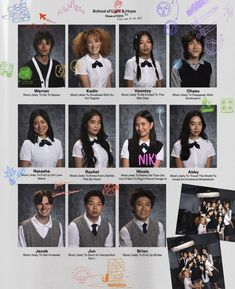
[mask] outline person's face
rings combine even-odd
[[[49,203],[48,197],[44,196],[43,197],[41,203],[36,205],[37,215],[42,218],[45,218],[49,216],[53,207],[53,205]]]
[[[148,36],[146,35],[142,35],[140,39],[139,49],[140,57],[149,57],[150,53],[152,50],[152,45],[150,40]]]
[[[190,274],[189,276],[189,271],[186,271],[185,274],[185,278],[189,278]]]
[[[192,40],[192,41],[188,43],[188,47],[187,48],[189,56],[189,59],[199,59],[203,49],[201,43],[196,39]]]
[[[45,119],[41,116],[38,116],[34,118],[33,125],[34,132],[40,137],[42,138],[46,138],[47,137],[48,125],[48,124]]]
[[[87,46],[88,52],[91,57],[94,56],[100,55],[99,54],[101,47],[101,42],[99,38],[97,36],[93,35],[89,35],[87,39]]]
[[[205,218],[201,218],[201,222],[200,223],[204,225],[205,223]]]
[[[219,217],[218,219],[218,223],[221,224],[222,222],[222,217]]]
[[[96,135],[100,132],[101,126],[101,119],[99,115],[95,115],[91,117],[87,123],[87,131],[89,136],[93,137],[98,136]]]
[[[152,210],[151,206],[151,202],[150,199],[144,196],[143,197],[139,197],[136,201],[133,208],[134,214],[137,219],[143,222],[145,222],[148,218]]]
[[[189,126],[190,134],[190,138],[195,139],[197,139],[200,135],[201,134],[203,125],[202,122],[201,118],[198,116],[194,116],[190,119]]]
[[[43,39],[38,43],[37,48],[37,55],[42,56],[48,56],[51,51],[51,45],[50,41],[45,40],[47,39]]]
[[[183,256],[184,256],[186,259],[188,255],[187,252],[184,252]]]
[[[202,253],[205,254],[207,254],[207,250],[206,249],[202,249]]]
[[[211,203],[209,202],[207,202],[207,207],[211,207]]]
[[[225,208],[229,209],[228,208],[230,207],[229,203],[225,203]]]
[[[88,202],[85,206],[86,213],[88,218],[91,220],[97,220],[98,218],[101,214],[104,206],[103,205],[101,199],[97,196],[91,196],[88,201]]]
[[[153,122],[149,122],[146,118],[141,117],[137,117],[137,118],[135,122],[135,127],[137,134],[138,132],[139,137],[144,139],[145,138],[149,138],[150,130],[151,130],[153,126]]]

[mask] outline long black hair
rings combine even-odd
[[[150,130],[149,135],[150,143],[150,147],[155,148],[156,146],[156,135],[154,121],[152,114],[149,111],[145,110],[144,110],[137,113],[136,114],[133,121],[133,135],[131,141],[135,150],[138,151],[139,149],[139,141],[140,137],[137,131],[136,130],[136,121],[138,117],[141,117],[146,119],[149,123],[153,123],[153,125],[151,129]]]
[[[189,124],[192,117],[197,116],[201,119],[202,123],[202,128],[201,132],[199,136],[204,139],[207,139],[207,136],[205,132],[206,124],[204,120],[203,116],[201,112],[197,110],[192,111],[188,112],[184,119],[182,126],[181,133],[180,132],[181,150],[180,159],[183,160],[188,160],[190,156],[190,150],[188,140],[190,135],[190,131]]]
[[[139,48],[141,37],[144,35],[146,35],[149,39],[153,47],[153,39],[151,35],[148,31],[141,31],[136,33],[135,32],[133,43],[133,48],[134,46],[136,60],[137,66],[137,73],[136,77],[138,81],[140,80],[141,76],[141,71],[139,63],[139,59],[140,53]],[[158,80],[159,80],[159,74],[157,70],[156,65],[153,54],[152,50],[151,49],[150,56],[150,57],[155,68],[155,72]]]
[[[88,167],[95,167],[95,164],[97,160],[95,156],[94,157],[94,153],[91,142],[89,138],[87,126],[88,122],[93,116],[98,115],[100,118],[101,122],[101,126],[100,130],[97,135],[97,139],[100,145],[104,148],[108,155],[108,165],[110,168],[113,164],[113,157],[110,150],[110,146],[107,140],[107,136],[105,132],[104,133],[104,128],[102,116],[97,110],[93,109],[84,114],[81,125],[80,139],[82,144],[82,152],[84,156],[85,166]]]
[[[49,137],[51,141],[54,141],[54,133],[52,128],[50,119],[48,114],[45,110],[41,109],[37,109],[33,111],[32,111],[30,116],[29,123],[29,127],[27,135],[27,137],[33,144],[37,142],[38,138],[38,136],[35,131],[34,128],[33,123],[34,125],[34,120],[37,116],[41,116],[47,123],[48,125],[48,129],[46,133],[47,137]]]
[[[187,61],[189,59],[188,46],[189,43],[196,39],[196,41],[200,43],[202,47],[202,51],[199,57],[200,60],[204,53],[204,43],[205,37],[201,35],[199,31],[195,30],[196,31],[190,31],[183,35],[182,39],[181,37],[181,42],[183,47],[184,53],[184,57]]]

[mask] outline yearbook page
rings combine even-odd
[[[148,0],[144,1],[124,0],[61,0],[55,1],[1,0],[0,13],[2,44],[0,52],[1,112],[1,186],[2,190],[1,227],[1,284],[4,289],[80,288],[185,289],[233,289],[233,270],[235,263],[235,234],[234,127],[235,123],[234,104],[234,58],[232,54],[235,43],[233,33],[235,1],[203,0]]]

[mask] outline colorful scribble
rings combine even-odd
[[[17,179],[18,179],[25,174],[26,168],[21,168],[17,170],[13,168],[10,168],[8,165],[7,168],[4,172],[4,177],[8,179],[10,185],[16,185],[17,183]]]
[[[221,98],[220,105],[220,109],[222,113],[233,113],[234,111],[234,99],[232,98],[223,98],[222,100]]]
[[[116,184],[105,184],[103,187],[102,193],[106,196],[113,196],[117,193],[116,192],[119,188],[120,187]]]
[[[168,16],[171,12],[171,4],[169,2],[165,1],[161,1],[157,6],[157,12],[159,16],[164,17]]]
[[[162,106],[158,106],[156,109],[156,111],[159,117],[159,122],[162,128],[163,127],[164,129],[164,126],[162,122],[162,119],[161,118],[163,113],[165,113],[165,108]]]
[[[175,35],[178,31],[178,23],[174,20],[169,20],[165,23],[164,28],[166,34],[171,36]]]
[[[92,278],[92,275],[89,269],[83,266],[79,266],[81,267],[76,267],[72,272],[72,279],[73,279],[79,283],[80,284],[86,284],[89,279]]]
[[[13,69],[14,65],[6,62],[7,61],[2,61],[0,65],[0,76],[5,76],[9,78],[12,77],[13,73]]]
[[[123,259],[119,258],[108,259],[108,273],[107,273],[102,277],[102,281],[105,283],[108,283],[108,286],[111,287],[125,287],[127,286],[124,279],[125,267],[125,263]]]
[[[206,113],[213,112],[215,110],[215,106],[213,105],[211,105],[211,101],[206,98],[208,97],[203,97],[202,101],[202,105],[200,109],[200,110],[202,113]]]
[[[30,20],[30,14],[27,5],[27,1],[25,0],[20,0],[20,2],[12,5],[9,5],[7,11],[8,9],[8,15],[4,15],[3,14],[2,19],[6,20],[10,20],[11,22],[16,23],[25,22]]]
[[[188,10],[186,11],[188,16],[191,16],[194,12],[198,10],[203,6],[208,3],[209,0],[197,0],[196,2],[192,3],[192,4]]]
[[[71,10],[75,11],[76,13],[84,15],[85,13],[85,11],[81,5],[77,4],[75,0],[71,0],[70,2],[65,5],[57,11],[57,15],[59,16],[69,12]]]

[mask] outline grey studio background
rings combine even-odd
[[[195,110],[199,110],[203,107],[199,105],[171,105],[170,108],[170,154],[172,150],[174,145],[174,144],[179,138],[184,118],[189,111]],[[214,111],[212,112],[202,113],[203,117],[205,121],[206,125],[205,133],[206,133],[208,138],[212,143],[214,147],[216,154],[217,152],[217,106],[214,106]],[[212,168],[217,167],[217,155],[216,155],[212,157]],[[170,163],[170,167],[175,168],[175,158],[171,156]]]
[[[69,25],[69,44],[68,42],[69,48],[68,46],[69,52],[69,87],[79,87],[79,77],[74,75],[74,71],[71,69],[71,65],[73,68],[75,64],[76,57],[73,53],[72,47],[73,43],[73,39],[76,37],[79,32],[82,32],[91,30],[95,28],[101,28],[105,30],[110,33],[111,39],[111,50],[110,54],[106,57],[111,61],[112,65],[113,72],[112,75],[112,87],[115,87],[115,69],[116,65],[115,54],[115,25]],[[70,64],[73,62],[73,65]]]
[[[153,41],[153,53],[154,57],[160,64],[163,75],[163,86],[166,86],[166,34],[164,31],[164,25],[119,25],[119,83],[120,87],[125,87],[126,85],[124,78],[125,65],[127,60],[135,56],[135,52],[133,48],[133,44],[134,34],[140,31],[148,31],[152,35]]]
[[[133,126],[134,116],[139,112],[145,110],[149,111],[152,115],[154,119],[154,123],[155,127],[156,135],[157,140],[163,143],[164,147],[164,160],[161,164],[161,167],[166,167],[166,161],[167,157],[166,152],[166,105],[120,105],[120,127],[119,131],[120,137],[120,144],[119,142],[120,149],[120,153],[122,148],[123,144],[126,139],[132,138],[133,132]],[[121,159],[120,161],[120,167],[121,165]]]
[[[152,191],[155,197],[155,201],[153,209],[151,213],[150,218],[157,220],[162,223],[165,231],[166,233],[166,185],[164,184],[157,184],[159,185],[151,184],[121,184],[119,187],[119,230],[124,226],[131,220],[132,220],[134,216],[132,212],[132,208],[130,204],[130,197],[132,193],[137,188],[141,188]]]
[[[63,167],[65,163],[65,106],[63,105],[19,105],[18,108],[18,155],[19,157],[20,150],[23,143],[27,138],[27,136],[29,125],[29,121],[32,110],[41,109],[45,110],[48,114],[50,119],[54,134],[54,137],[60,140],[62,144],[63,150],[64,159],[63,160]],[[19,165],[20,167],[20,163],[18,158],[18,161]]]
[[[100,184],[82,184],[78,185],[70,185],[68,186],[69,190],[69,199],[68,203],[69,207],[69,216],[68,221],[69,223],[73,220],[79,216],[83,215],[85,211],[84,204],[84,198],[86,194],[90,191],[94,190],[98,190],[104,193],[104,186],[106,185]],[[105,204],[103,209],[102,216],[103,217],[112,225],[113,230],[114,242],[114,247],[115,245],[115,194],[113,194],[108,196],[104,194],[105,198]],[[71,193],[75,191],[79,191],[74,193]]]
[[[55,42],[54,46],[52,50],[51,57],[59,62],[63,65],[65,64],[65,25],[48,25],[44,28],[43,25],[19,25],[18,28],[18,66],[19,68],[32,59],[32,58],[36,53],[33,47],[33,41],[36,33],[41,29],[47,30],[53,35]]]
[[[209,32],[205,38],[204,54],[203,59],[204,59],[212,65],[212,76],[211,74],[212,87],[216,87],[217,85],[217,60],[216,58],[217,54],[216,48],[217,34],[217,30],[215,27],[215,29]],[[170,36],[170,72],[176,60],[183,59],[183,48],[181,42],[181,37],[187,32],[192,31],[194,30],[191,25],[178,25],[178,30],[176,34]],[[198,25],[202,28],[209,26],[210,25]]]
[[[110,144],[114,161],[114,167],[115,165],[115,159],[116,143],[115,136],[116,138],[115,129],[115,106],[113,105],[70,105],[69,108],[69,167],[74,167],[73,159],[72,157],[72,153],[73,147],[76,141],[80,138],[80,134],[81,126],[82,119],[85,113],[93,109],[97,110],[102,116],[103,120],[105,134],[108,136],[108,140]]]
[[[19,184],[18,187],[18,226],[20,226],[23,221],[29,218],[34,216],[37,212],[33,202],[33,197],[34,193],[40,190],[46,190],[46,191],[51,193],[60,191],[64,193],[64,187],[59,189],[56,189],[54,184]],[[65,196],[66,195],[62,194],[54,198],[53,209],[52,208],[51,214],[52,218],[56,219],[57,220],[61,223],[63,230],[63,235],[64,245],[65,243]]]

